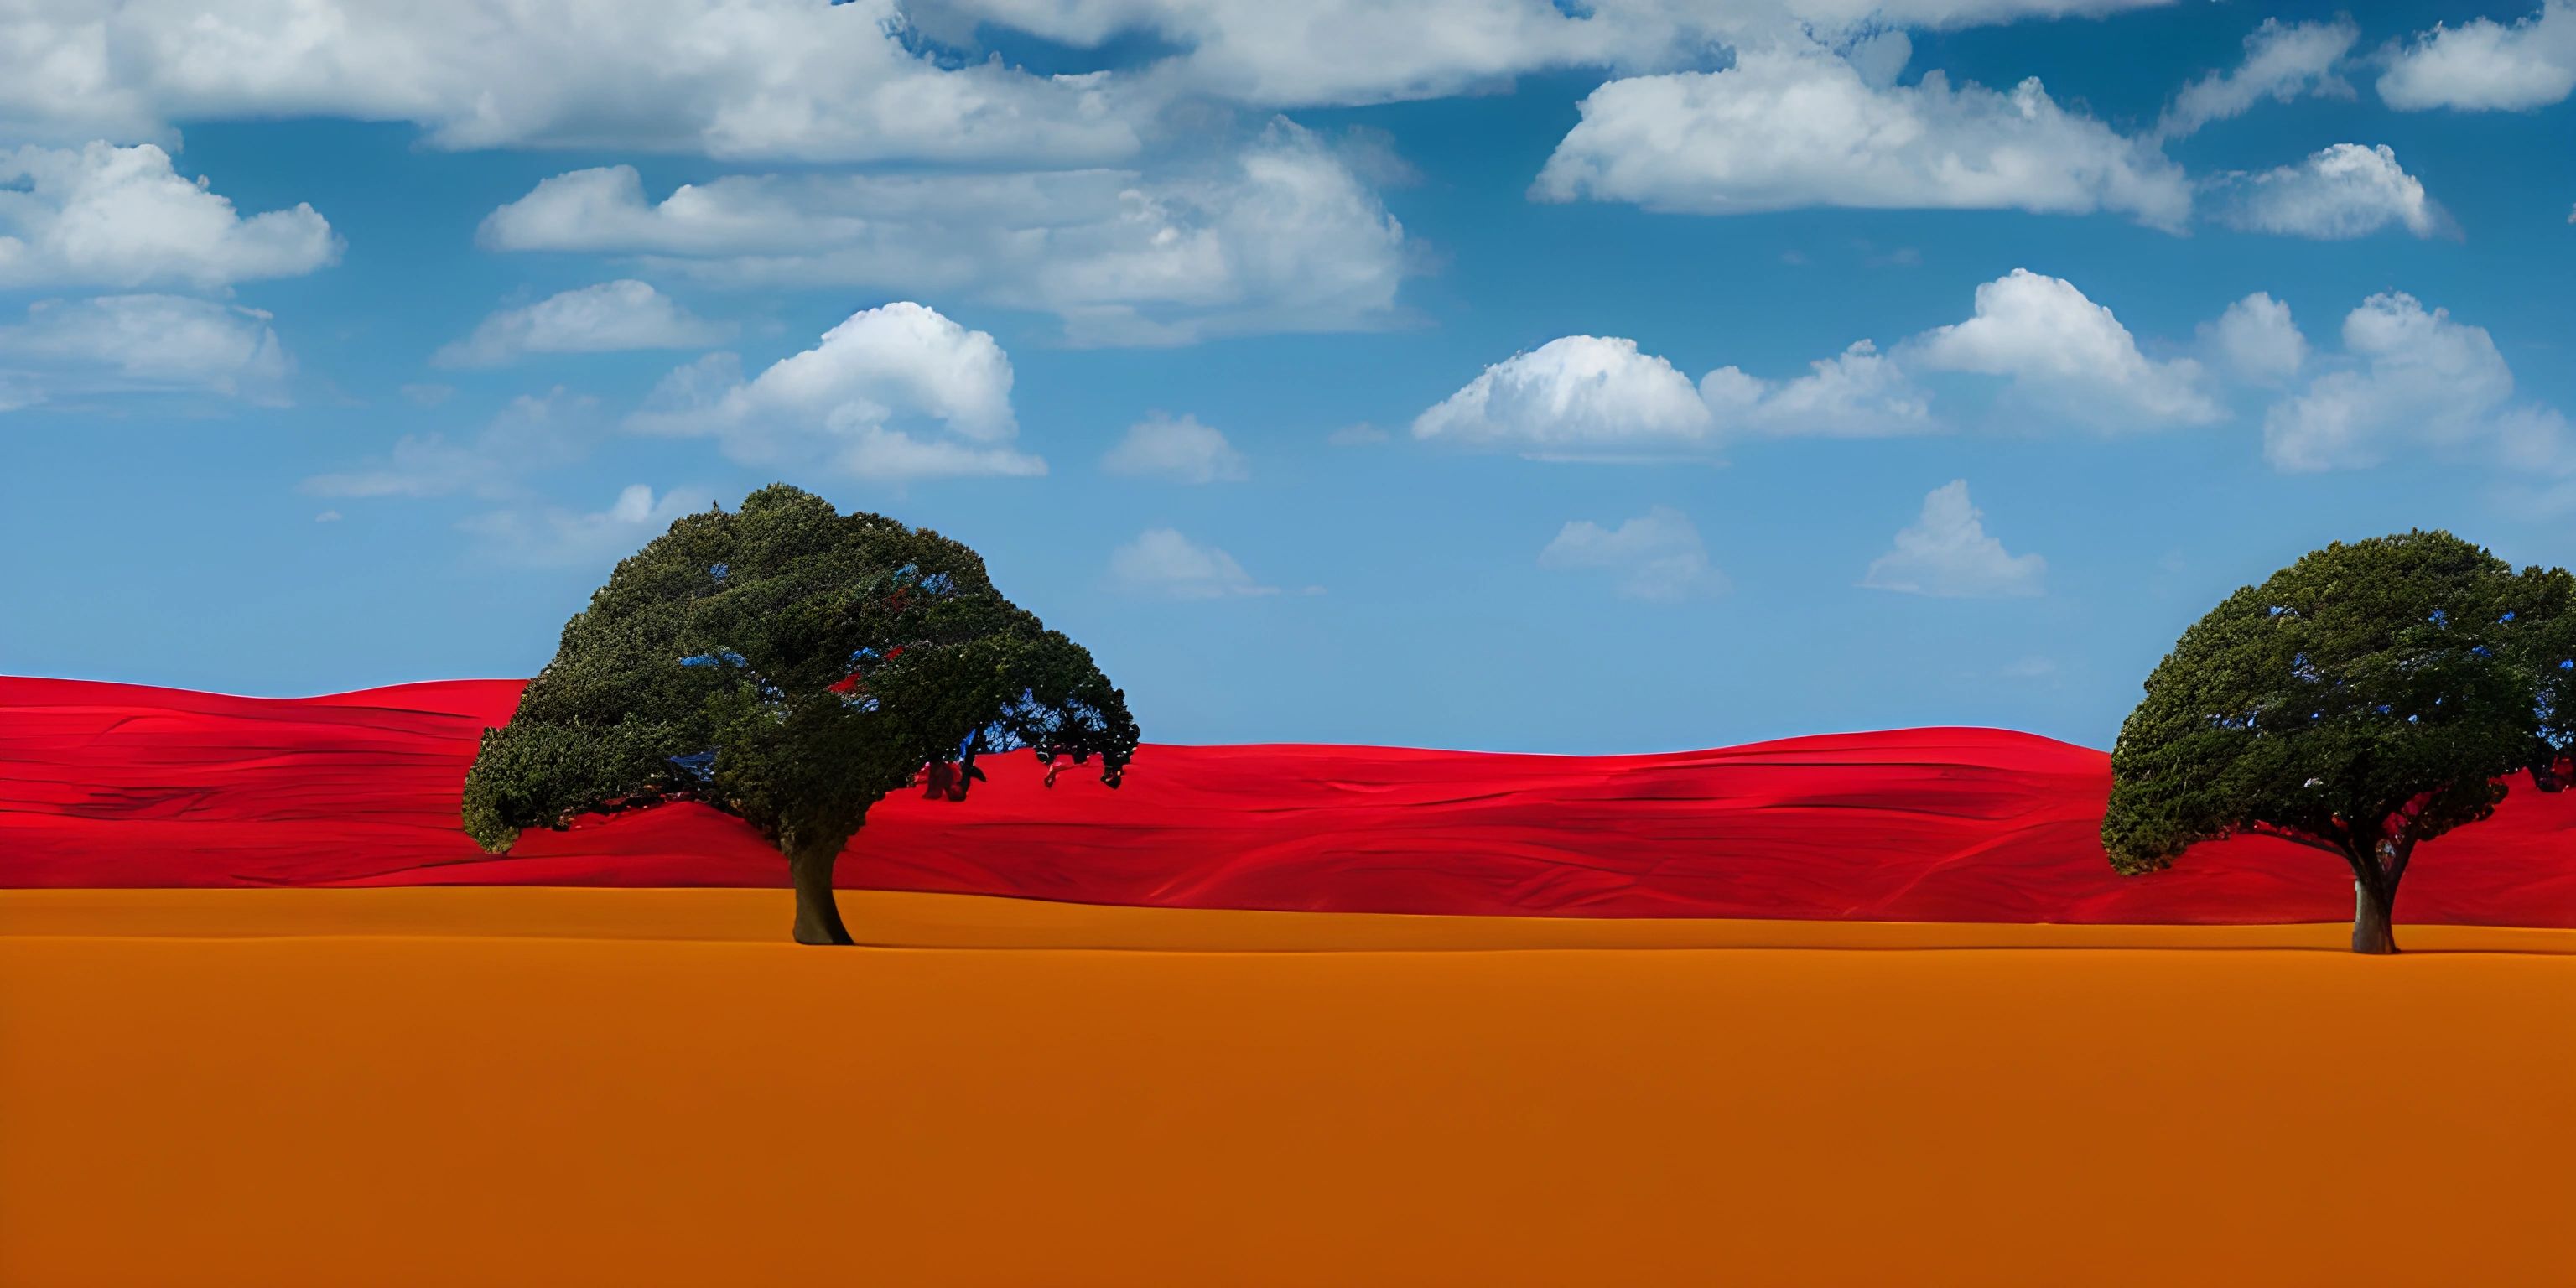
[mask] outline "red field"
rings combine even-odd
[[[2349,886],[2331,857],[2254,838],[2204,847],[2168,873],[2125,879],[2110,872],[2094,839],[2108,775],[2103,753],[2027,735],[1979,728],[1820,736],[1706,752],[1583,758],[1320,746],[1145,747],[1117,793],[1075,769],[1047,789],[1026,755],[986,760],[993,778],[961,805],[902,795],[881,805],[839,869],[842,886],[1176,908],[1608,917],[1745,917],[1825,920],[2212,924],[2340,921],[2350,915]],[[254,699],[75,681],[0,679],[0,887],[169,887],[323,885],[783,886],[785,865],[744,825],[698,806],[677,806],[527,837],[509,858],[484,857],[458,830],[456,799],[480,729],[507,719],[520,686],[508,680],[432,683],[303,700]],[[2522,784],[2495,819],[2425,847],[2398,908],[2402,922],[2576,927],[2576,794],[2544,795]]]
[[[683,806],[530,838],[507,860],[482,857],[457,830],[457,793],[480,729],[511,711],[515,683],[452,683],[288,702],[59,681],[0,680],[0,887],[0,917],[0,1284],[234,1286],[888,1284],[995,1286],[1754,1284],[2566,1284],[2576,1073],[2576,932],[2575,797],[2517,791],[2500,817],[2428,849],[2402,901],[2402,957],[2340,952],[2350,897],[2332,860],[2275,842],[2215,845],[2168,874],[2114,877],[2093,838],[2106,778],[2100,753],[1995,730],[1909,730],[1665,756],[1583,759],[1320,747],[1146,747],[1118,793],[1077,773],[1047,790],[1027,757],[1002,759],[968,802],[888,801],[842,866],[849,920],[869,946],[828,952],[786,943],[786,896],[782,861],[739,823]]]

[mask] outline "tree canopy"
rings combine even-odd
[[[2576,577],[2563,568],[2525,570],[2518,593],[2512,655],[2531,685],[2536,725],[2531,767],[2536,785],[2545,791],[2563,790],[2576,776],[2570,757],[2576,757]]]
[[[933,790],[962,800],[981,754],[1031,748],[1043,759],[1101,760],[1100,781],[1115,788],[1140,738],[1124,700],[1082,648],[997,592],[980,557],[961,543],[871,512],[839,513],[823,499],[782,484],[752,492],[736,511],[689,514],[624,562],[564,629],[556,656],[526,688],[510,723],[487,731],[464,788],[464,826],[486,851],[505,852],[524,828],[564,826],[579,816],[691,799],[752,823],[787,856],[797,893],[796,939],[803,942],[851,943],[831,893],[831,865],[877,801],[933,768]]]
[[[2335,853],[2350,866],[2356,889],[2355,951],[2394,951],[2388,916],[2411,855],[2419,843],[2490,815],[2506,793],[2505,776],[2555,757],[2548,744],[2576,707],[2564,704],[2539,662],[2569,625],[2567,573],[2534,569],[2519,574],[2487,552],[2444,532],[2416,532],[2327,547],[2230,596],[2190,628],[2145,682],[2145,698],[2124,723],[2112,756],[2113,790],[2101,833],[2112,864],[2124,874],[2165,868],[2193,844],[2245,832],[2272,835]]]

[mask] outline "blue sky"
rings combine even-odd
[[[0,18],[0,526],[18,559],[0,626],[0,670],[284,695],[534,670],[607,569],[678,514],[780,479],[967,540],[1011,595],[1092,648],[1158,742],[1345,741],[1572,753],[1670,749],[1842,729],[1952,723],[2009,726],[2106,747],[2148,667],[2216,599],[2325,541],[2442,525],[2521,563],[2576,560],[2576,297],[2576,5],[2265,6],[2192,0],[1432,0],[1399,8],[1344,0],[860,0],[471,0],[410,16],[352,0],[39,0]]]

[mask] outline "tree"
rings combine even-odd
[[[877,800],[928,774],[932,794],[963,800],[982,753],[1031,748],[1044,761],[1101,759],[1100,781],[1116,788],[1139,737],[1120,690],[1111,686],[1085,650],[997,593],[980,558],[963,544],[874,513],[839,514],[826,500],[777,484],[750,494],[737,511],[688,514],[623,563],[564,629],[557,655],[527,687],[509,724],[485,731],[462,798],[465,828],[487,852],[505,852],[524,828],[565,826],[578,816],[698,800],[754,824],[787,857],[797,902],[793,938],[807,944],[851,944],[832,891],[833,864]]]
[[[2576,781],[2576,577],[2563,569],[2526,569],[2513,611],[2518,629],[2510,657],[2522,668],[2535,696],[2536,738],[2529,765],[2536,787],[2545,792],[2558,792]]]
[[[2244,833],[2275,836],[2335,854],[2349,866],[2355,886],[2354,952],[2394,953],[2391,915],[2397,890],[2418,844],[2490,815],[2506,793],[2505,776],[2534,764],[2543,733],[2529,650],[2541,627],[2564,616],[2551,609],[2548,576],[2535,568],[2519,576],[2492,555],[2445,532],[2413,532],[2314,551],[2258,586],[2241,588],[2191,627],[2145,682],[2145,698],[2123,725],[2112,758],[2113,787],[2101,835],[2113,867],[2126,875],[2163,869],[2194,843]]]

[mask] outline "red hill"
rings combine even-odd
[[[1404,913],[2166,923],[2337,921],[2351,914],[2349,886],[2330,856],[2257,838],[2203,847],[2170,873],[2120,879],[2104,864],[2095,835],[2109,774],[2103,753],[2019,733],[1945,728],[1810,737],[1711,751],[1621,757],[1569,757],[1297,745],[1144,746],[1117,793],[1072,769],[1050,790],[1026,755],[986,760],[992,778],[961,805],[902,795],[881,805],[839,868],[841,885],[1153,906]],[[0,678],[0,887],[474,884],[781,887],[785,864],[744,825],[701,807],[680,805],[528,836],[509,858],[484,857],[457,827],[458,790],[482,728],[508,718],[520,685],[509,680],[429,683],[309,699],[258,699],[75,681]],[[2421,850],[2399,907],[2401,921],[2576,927],[2576,794],[2542,795],[2523,783],[2495,818]]]

